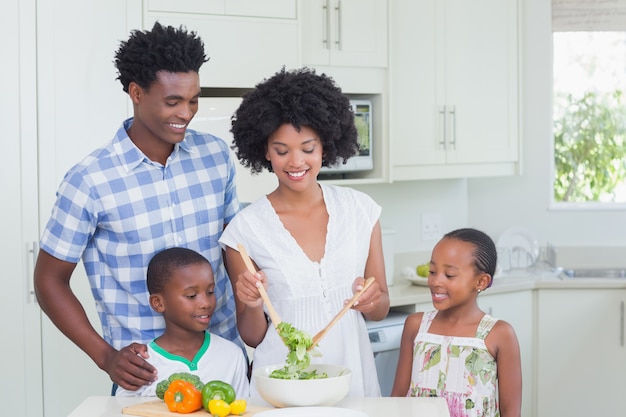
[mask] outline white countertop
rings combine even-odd
[[[540,274],[523,271],[519,271],[512,274],[495,278],[494,285],[481,294],[485,295],[537,289],[604,289],[609,288],[626,289],[626,279],[610,278],[577,278],[563,279],[553,274]],[[393,285],[389,286],[390,307],[398,307],[431,302],[431,295],[428,287],[413,284],[409,281],[400,277],[395,277]]]
[[[402,416],[400,415],[431,417],[450,417],[445,398],[398,398],[384,397],[382,398],[346,398],[337,404],[336,407],[362,411],[370,417],[391,416]],[[156,398],[124,397],[100,396],[93,396],[84,400],[68,417],[128,417],[128,414],[122,414],[122,408],[145,401],[152,401]],[[246,412],[245,417],[255,415]]]

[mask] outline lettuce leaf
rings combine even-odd
[[[306,379],[327,378],[327,373],[319,373],[315,370],[311,371],[304,371],[310,364],[310,356],[307,350],[312,346],[312,339],[308,333],[299,330],[290,324],[282,321],[277,327],[278,334],[283,340],[289,350],[284,367],[274,370],[270,375],[271,378],[284,379]]]

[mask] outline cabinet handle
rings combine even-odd
[[[323,8],[325,17],[324,22],[324,29],[325,37],[323,40],[323,45],[324,43],[326,49],[330,49],[330,41],[329,43],[330,35],[330,18],[329,1],[331,0],[326,0],[322,7]]]
[[[27,273],[27,289],[28,293],[27,296],[30,303],[37,304],[37,300],[34,287],[34,269],[36,264],[38,248],[38,243],[33,241],[28,245],[27,250],[28,252],[27,257],[30,261],[29,266]]]
[[[439,144],[443,147],[444,151],[446,149],[447,131],[446,114],[447,116],[446,107],[445,105],[440,107],[439,114],[440,114],[441,130],[440,128],[441,134]]]
[[[449,113],[451,117],[451,122],[450,120],[451,128],[451,137],[450,144],[452,148],[456,149],[456,113],[455,106],[451,106]]]
[[[624,304],[623,300],[620,304],[619,309],[619,345],[624,348]]]
[[[342,50],[342,29],[341,22],[342,18],[341,5],[341,0],[338,0],[335,9],[337,13],[337,40],[335,41],[338,50]]]

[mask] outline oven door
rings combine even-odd
[[[405,320],[408,314],[399,312],[390,312],[386,319],[376,322],[367,321],[368,332],[373,352],[382,396],[386,397],[390,396],[394,381],[398,361],[400,344]]]

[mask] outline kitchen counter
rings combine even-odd
[[[362,411],[370,417],[391,416],[398,416],[402,415],[432,417],[449,417],[449,412],[444,398],[395,398],[385,397],[383,398],[346,398],[337,404],[336,407]],[[121,409],[141,402],[153,401],[153,398],[127,397],[95,396],[84,400],[68,417],[128,417],[128,414],[122,414]],[[253,413],[247,412],[244,417],[253,416]]]
[[[482,294],[486,295],[538,289],[594,289],[611,288],[622,289],[626,288],[626,279],[612,278],[575,278],[563,279],[554,274],[545,273],[541,274],[530,271],[516,271],[515,273],[495,278],[493,285]],[[431,302],[431,295],[428,287],[413,284],[404,278],[396,277],[392,286],[389,287],[390,307],[398,307]]]

